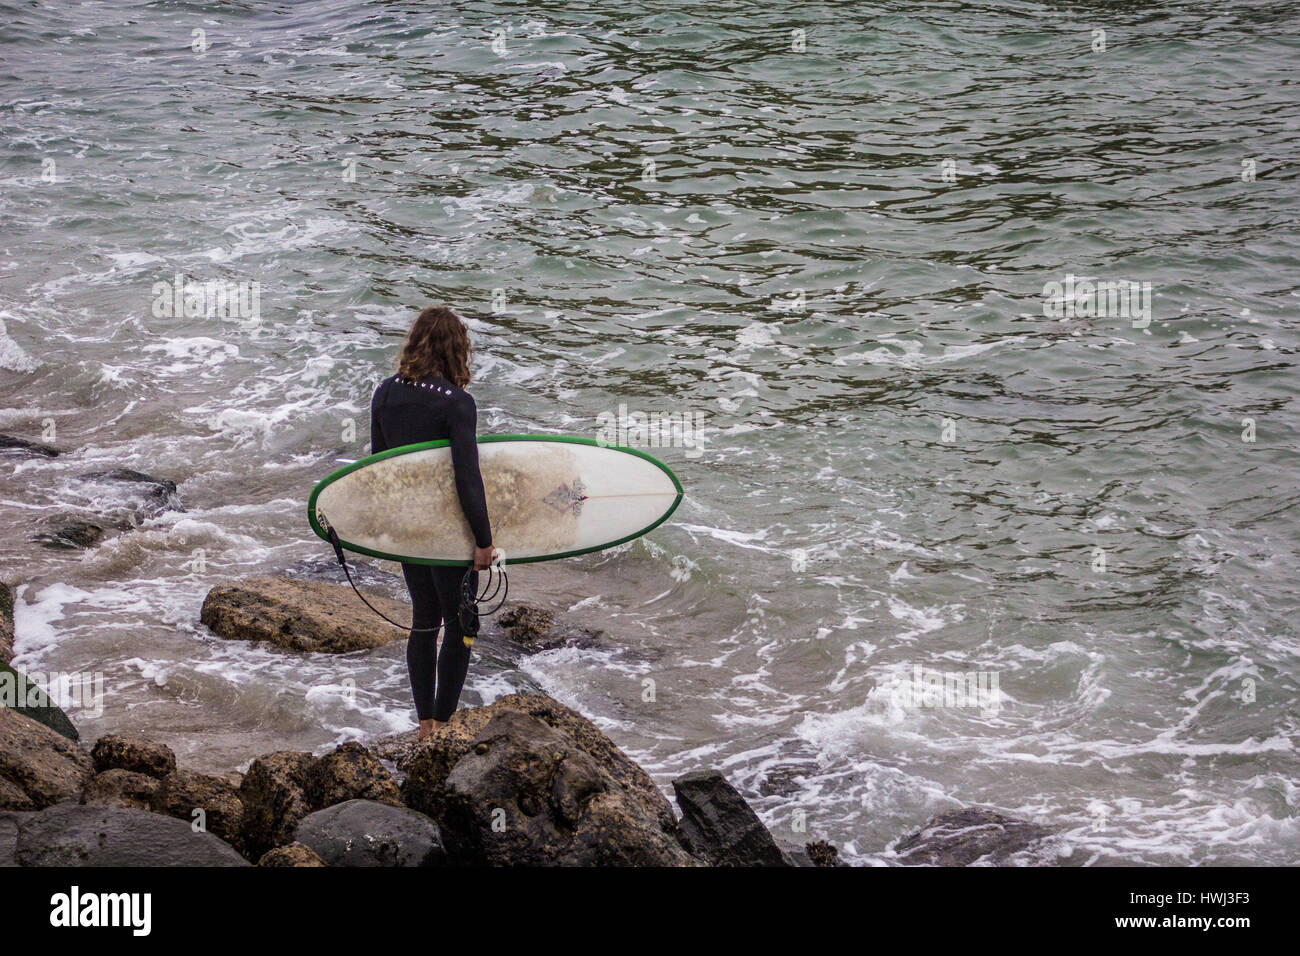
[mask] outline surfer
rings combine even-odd
[[[457,495],[475,541],[471,562],[470,585],[477,594],[478,572],[490,566],[494,549],[483,483],[479,468],[476,434],[477,409],[474,399],[464,388],[470,383],[470,345],[467,327],[453,311],[444,307],[425,308],[413,322],[398,359],[397,374],[384,380],[375,391],[371,412],[372,453],[414,443],[449,439]],[[412,623],[407,648],[408,672],[419,724],[418,739],[422,740],[448,720],[457,706],[468,668],[473,637],[465,634],[459,611],[465,570],[457,567],[402,563],[403,572],[412,605]],[[436,636],[440,623],[444,634],[440,651]]]

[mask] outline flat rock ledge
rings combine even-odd
[[[406,639],[408,631],[389,624],[364,605],[347,585],[282,576],[259,576],[213,587],[204,600],[200,619],[214,634],[226,639],[270,643],[287,650],[332,653],[345,653],[377,647]],[[409,628],[410,606],[376,594],[367,594],[367,599],[385,615]]]

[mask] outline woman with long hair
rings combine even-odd
[[[413,322],[398,360],[397,374],[382,381],[373,396],[371,414],[372,454],[412,443],[449,439],[457,495],[474,539],[471,584],[477,594],[478,572],[489,567],[494,550],[476,444],[476,402],[468,392],[470,349],[468,331],[460,317],[446,307],[425,308]],[[459,614],[464,568],[403,563],[403,573],[412,603],[412,623],[407,648],[408,671],[419,724],[418,739],[422,740],[448,720],[455,710],[467,674],[473,637],[464,633]],[[435,636],[440,623],[444,634],[440,650]]]

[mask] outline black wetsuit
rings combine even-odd
[[[371,414],[372,453],[419,442],[449,438],[457,493],[477,546],[488,547],[492,541],[476,443],[476,404],[467,392],[436,376],[412,383],[394,376],[382,381],[373,396]],[[466,568],[403,563],[404,575],[412,603],[412,632],[408,638],[407,659],[411,687],[419,719],[447,720],[456,709],[469,664],[471,638],[464,638],[458,612],[462,582]],[[436,627],[443,625],[442,649],[438,652]],[[478,574],[470,575],[476,589]]]

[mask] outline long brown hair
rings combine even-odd
[[[434,305],[421,311],[409,331],[398,360],[397,371],[400,377],[413,381],[438,374],[459,388],[465,388],[471,380],[469,369],[470,345],[468,330],[460,317],[449,308]]]

